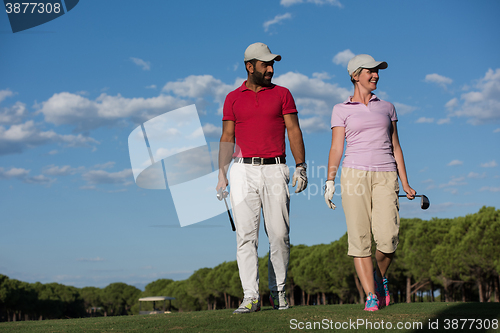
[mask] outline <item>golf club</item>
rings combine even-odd
[[[236,230],[234,223],[234,222],[230,213],[226,199],[227,195],[228,197],[228,192],[222,190],[224,189],[220,188],[219,189],[217,192],[217,198],[220,202],[223,198],[224,200],[229,218],[232,228],[233,231],[237,231]]]
[[[425,210],[429,208],[430,204],[429,198],[424,195],[415,195],[415,197],[421,197],[421,204],[420,202],[421,209]],[[406,197],[406,195],[398,195],[398,197]]]

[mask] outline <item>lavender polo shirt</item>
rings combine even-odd
[[[397,171],[393,150],[391,135],[391,131],[392,121],[397,121],[397,117],[394,105],[389,102],[381,100],[373,95],[367,106],[362,103],[350,101],[351,97],[347,100],[334,106],[332,114],[331,123],[332,128],[337,126],[345,128],[346,147],[344,160],[342,166],[362,170],[379,171]]]

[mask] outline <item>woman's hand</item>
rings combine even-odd
[[[415,199],[416,191],[407,184],[406,186],[403,186],[403,189],[406,194],[407,198],[411,200]]]

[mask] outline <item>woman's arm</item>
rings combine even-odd
[[[397,129],[397,122],[392,120],[392,139],[393,151],[396,162],[397,167],[397,171],[403,187],[408,199],[414,199],[415,197],[416,191],[410,187],[407,176],[403,154],[400,144]]]
[[[331,146],[329,154],[327,174],[327,180],[334,180],[336,176],[343,153],[344,145],[345,131],[345,127],[332,127],[332,139]]]

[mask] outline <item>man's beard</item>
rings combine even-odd
[[[272,85],[271,80],[273,75],[272,73],[264,72],[266,73],[261,73],[257,71],[254,71],[253,75],[252,73],[254,83],[258,85],[259,86],[268,87]],[[269,79],[265,78],[265,76],[271,76],[271,78]]]

